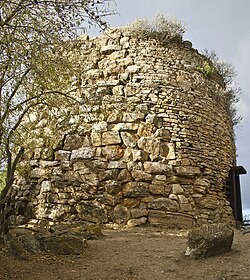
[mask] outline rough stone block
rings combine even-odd
[[[102,154],[106,159],[111,160],[117,160],[121,158],[123,156],[124,152],[124,148],[120,146],[116,145],[117,146],[113,145],[111,146],[107,146],[102,148]]]
[[[131,215],[133,219],[137,219],[148,215],[148,210],[146,209],[133,208],[135,209],[131,209]]]
[[[187,249],[185,254],[194,259],[198,259],[221,254],[230,251],[232,245],[234,233],[231,227],[227,224],[221,223],[216,224],[202,225],[201,227],[193,229],[189,232],[188,237]]]
[[[201,173],[200,169],[199,167],[185,166],[177,166],[179,167],[175,167],[175,170],[178,175],[185,176],[191,176],[196,175]]]
[[[124,113],[123,116],[122,121],[125,122],[135,122],[141,120],[143,120],[145,115],[143,112],[134,112],[130,113]]]
[[[126,184],[123,189],[123,193],[125,197],[140,197],[147,196],[149,193],[149,184],[144,182],[130,182]]]
[[[61,150],[59,150],[55,152],[55,160],[58,161],[69,161],[71,153],[72,152]]]
[[[146,161],[148,162],[144,162],[144,171],[151,174],[171,174],[172,170],[171,171],[171,167],[166,164],[165,164],[158,162],[152,162]]]
[[[87,147],[82,147],[84,148],[80,148],[76,150],[73,150],[71,154],[71,160],[82,159],[90,159],[94,157],[95,155],[95,148]]]
[[[138,161],[143,161],[143,162],[148,160],[148,153],[144,151],[140,150],[132,150],[133,161],[135,162]]]
[[[193,217],[180,213],[176,212],[168,212],[156,210],[149,210],[149,220],[150,224],[155,225],[163,225],[168,227],[169,228],[188,229],[192,228],[193,226]]]
[[[44,237],[42,241],[43,246],[45,251],[56,255],[77,255],[82,254],[87,246],[86,240],[75,236],[67,234],[67,235],[56,236],[52,236]]]
[[[79,216],[82,220],[97,223],[102,223],[107,222],[107,214],[103,207],[102,207],[98,204],[94,202],[88,201],[84,201],[76,205],[76,209],[79,214]]]
[[[132,172],[132,176],[135,180],[136,181],[144,181],[149,182],[147,181],[152,181],[152,175],[141,170],[133,170]]]
[[[121,140],[120,135],[118,132],[114,131],[107,131],[109,132],[104,132],[102,135],[102,145],[110,145],[121,144]]]
[[[163,198],[158,198],[150,202],[149,201],[148,208],[150,209],[159,210],[176,211],[178,210],[179,206],[177,202],[168,198],[161,197]]]

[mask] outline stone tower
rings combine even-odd
[[[205,75],[201,70],[207,60],[192,47],[191,43],[176,37],[164,43],[154,38],[137,38],[124,29],[116,29],[97,38],[83,40],[82,52],[86,60],[82,84],[87,86],[81,93],[88,100],[92,100],[90,112],[81,113],[82,123],[76,130],[65,134],[59,146],[47,158],[38,148],[29,160],[31,171],[27,177],[18,179],[12,189],[12,198],[15,211],[13,218],[16,224],[49,225],[57,223],[78,221],[101,224],[134,226],[148,223],[170,227],[186,228],[205,223],[232,221],[232,212],[224,192],[224,185],[230,169],[235,164],[235,153],[234,134],[223,81],[219,74]]]

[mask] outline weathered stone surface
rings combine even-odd
[[[116,145],[118,146],[107,146],[102,148],[102,154],[104,157],[105,158],[109,160],[116,160],[120,159],[123,155],[124,153],[124,149],[120,146]]]
[[[89,201],[85,201],[76,205],[76,209],[79,214],[79,216],[82,220],[97,223],[102,223],[107,222],[107,214],[104,208],[99,205],[99,204]]]
[[[138,126],[138,130],[137,134],[141,137],[147,137],[152,136],[153,131],[154,129],[154,125],[151,123],[141,123],[139,127]]]
[[[154,124],[155,127],[160,128],[162,125],[162,117],[161,119],[158,115],[154,114],[148,114],[146,117],[146,123],[149,123]]]
[[[149,220],[150,224],[155,225],[164,225],[168,227],[169,228],[188,229],[192,228],[194,224],[194,220],[192,216],[183,214],[181,213],[168,212],[156,210],[149,210]]]
[[[125,197],[141,197],[145,196],[149,194],[149,184],[144,182],[130,182],[126,184],[123,189],[123,193]]]
[[[131,73],[135,73],[139,71],[140,69],[140,67],[136,65],[131,65],[126,68],[126,72]]]
[[[180,167],[175,167],[175,171],[176,171],[178,175],[187,176],[192,176],[198,174],[202,173],[201,172],[199,167],[183,166],[178,166]]]
[[[131,219],[127,222],[127,226],[130,227],[134,227],[142,225],[146,223],[147,222],[147,218],[145,217],[140,217],[142,218],[135,219]]]
[[[124,223],[125,223],[129,220],[130,216],[130,212],[129,211],[126,207],[119,205],[117,205],[114,209],[113,213],[112,214],[112,218],[114,222],[119,224]]]
[[[121,136],[122,140],[126,147],[130,147],[132,148],[136,147],[138,138],[135,134],[132,134],[128,132],[121,132]]]
[[[148,203],[148,208],[158,210],[176,211],[178,210],[179,206],[177,202],[168,198],[161,197],[163,198],[158,198]]]
[[[210,209],[214,210],[218,208],[219,202],[217,198],[212,196],[205,196],[207,197],[202,197],[197,199],[196,202],[199,207],[204,208]]]
[[[148,153],[141,150],[132,150],[132,153],[133,161],[141,161],[143,162],[148,160]]]
[[[122,169],[126,168],[126,164],[127,166],[126,162],[120,161],[110,161],[108,164],[107,168],[110,169]]]
[[[93,146],[99,147],[97,146],[102,146],[102,136],[101,132],[94,132],[94,130],[91,134],[91,139]]]
[[[188,244],[187,242],[188,247],[186,251],[186,255],[187,255],[191,258],[198,259],[221,254],[230,251],[232,245],[234,233],[231,227],[227,224],[220,223],[218,224],[212,224],[202,225],[201,227],[190,230],[188,237]]]
[[[116,51],[119,51],[121,49],[119,45],[104,45],[106,46],[102,46],[102,48],[100,50],[101,53],[108,55]]]
[[[143,171],[139,170],[133,170],[131,174],[132,176],[135,180],[136,181],[146,181],[144,182],[152,181],[152,175]]]
[[[160,152],[160,141],[155,139],[151,137],[141,137],[138,141],[138,147],[144,151],[148,153],[153,155],[155,158],[159,156]]]
[[[30,175],[31,178],[45,178],[49,177],[50,170],[49,172],[48,168],[47,170],[43,168],[38,168],[40,167],[36,168],[35,168],[31,170]]]
[[[137,131],[139,125],[136,123],[125,123],[119,122],[121,123],[116,124],[113,128],[114,131]]]
[[[81,136],[77,135],[69,135],[71,134],[67,135],[64,142],[64,147],[62,147],[66,150],[71,150],[78,149],[83,146],[82,145],[84,140],[85,139]]]
[[[131,215],[133,219],[137,219],[142,217],[146,217],[148,215],[148,211],[147,209],[143,209],[135,208],[131,210]]]
[[[54,236],[49,236],[42,239],[42,241],[43,247],[46,252],[51,253],[57,255],[75,255],[82,254],[86,248],[87,246],[86,240],[75,236],[67,234],[68,235]]]
[[[169,42],[166,47],[156,40],[131,37],[127,32],[114,31],[109,37],[106,35],[90,40],[78,58],[84,74],[81,78],[83,89],[79,93],[84,103],[77,116],[72,115],[68,123],[59,132],[60,136],[57,143],[49,148],[40,139],[34,153],[27,150],[22,169],[27,171],[25,177],[14,183],[11,201],[14,210],[13,219],[19,223],[26,223],[30,216],[39,223],[46,224],[68,220],[85,220],[94,223],[113,223],[112,214],[115,206],[121,205],[133,214],[133,209],[148,209],[147,222],[174,227],[188,227],[193,224],[194,216],[197,224],[206,223],[213,221],[230,221],[232,215],[223,193],[224,183],[235,159],[235,151],[232,124],[228,115],[226,93],[223,84],[218,75],[208,78],[196,69],[204,65],[204,57],[191,48],[187,48],[181,41]],[[136,218],[131,214],[129,221],[136,224],[142,217]],[[39,125],[43,123],[45,131],[50,131],[44,118]],[[127,224],[125,218],[121,223]]]
[[[166,164],[165,164],[158,162],[152,162],[146,161],[148,162],[144,162],[144,168],[145,172],[152,174],[171,174],[171,167]]]
[[[134,122],[139,120],[143,120],[145,115],[143,112],[137,112],[127,113],[127,112],[123,114],[123,116],[122,121],[125,122],[129,122],[127,123]]]
[[[102,145],[111,145],[120,144],[121,142],[120,134],[118,132],[114,131],[110,131],[108,132],[104,132],[102,135]]]
[[[71,152],[63,150],[58,150],[60,151],[56,151],[55,154],[55,160],[60,161],[69,161],[71,153]]]
[[[95,149],[90,147],[82,147],[84,148],[80,148],[76,150],[72,150],[71,156],[71,160],[82,159],[90,159],[94,157],[95,155]]]
[[[182,188],[180,184],[173,184],[172,187],[172,193],[175,194],[183,194],[184,193],[184,189]]]
[[[41,187],[40,192],[50,192],[51,190],[51,181],[45,180],[41,183]]]

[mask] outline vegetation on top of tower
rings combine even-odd
[[[161,40],[162,42],[166,42],[169,38],[177,37],[178,36],[182,37],[186,30],[185,24],[181,21],[177,19],[174,17],[170,17],[160,14],[156,14],[153,18],[152,20],[144,19],[135,20],[135,21],[131,23],[124,27],[124,29],[127,29],[135,35],[141,37],[153,37],[153,38]]]

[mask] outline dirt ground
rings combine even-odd
[[[187,279],[198,280],[250,280],[250,234],[242,230],[235,230],[235,236],[232,251],[219,256],[209,258],[200,260],[194,260],[190,259],[184,255],[186,247],[186,232],[182,231],[173,231],[156,228],[136,228],[128,230],[118,231],[104,231],[104,237],[98,240],[89,240],[87,249],[84,255],[76,256],[56,256],[46,255],[32,256],[27,260],[19,260],[9,254],[4,247],[0,248],[0,279],[8,280],[12,279],[25,280],[103,280],[123,280],[127,279],[150,280],[172,279],[183,280]]]

